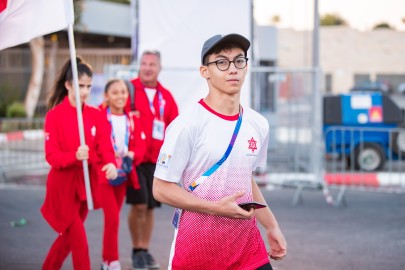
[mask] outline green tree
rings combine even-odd
[[[389,23],[385,22],[383,22],[376,24],[373,28],[373,30],[380,29],[394,29]]]
[[[322,15],[320,19],[320,25],[323,26],[332,26],[343,25],[347,25],[347,23],[340,15],[336,14],[324,14],[326,15]]]

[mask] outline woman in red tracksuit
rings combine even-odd
[[[71,251],[74,269],[90,269],[90,262],[88,244],[84,226],[84,222],[88,212],[86,198],[82,160],[88,160],[90,178],[92,193],[97,195],[97,191],[99,170],[109,179],[115,179],[117,175],[114,153],[110,138],[110,126],[105,116],[99,109],[85,104],[85,100],[89,96],[92,79],[92,69],[78,57],[77,64],[80,97],[76,97],[74,92],[72,70],[70,60],[64,65],[51,93],[45,123],[45,146],[46,160],[51,166],[47,179],[45,199],[41,211],[45,219],[58,234],[57,238],[50,249],[43,265],[43,269],[60,269],[67,256]],[[76,98],[79,98],[82,105],[83,122],[86,146],[80,145],[76,107]],[[93,197],[95,208],[99,204],[97,197]]]
[[[101,267],[102,270],[120,270],[118,243],[119,220],[120,212],[126,192],[127,184],[135,189],[140,188],[135,167],[143,160],[146,150],[146,146],[145,135],[139,117],[134,114],[124,113],[124,109],[129,93],[126,83],[122,80],[114,79],[107,82],[105,88],[104,99],[105,103],[99,107],[103,109],[112,128],[111,139],[113,143],[119,175],[117,180],[109,181],[103,176],[100,177],[100,190],[101,206],[104,212],[104,225],[103,248],[102,253],[103,261]],[[125,159],[131,162],[131,167],[129,172],[124,172],[122,164]]]

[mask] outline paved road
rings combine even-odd
[[[340,270],[383,269],[396,270],[405,269],[405,196],[401,195],[349,192],[347,196],[348,208],[334,208],[326,204],[320,191],[306,191],[303,195],[303,204],[293,207],[290,202],[295,191],[284,189],[264,190],[263,192],[267,201],[277,216],[289,246],[288,256],[282,261],[272,263],[275,270]],[[56,235],[41,217],[39,210],[43,200],[45,189],[36,175],[35,185],[20,185],[0,184],[0,269],[26,270],[33,269],[40,269],[43,260]],[[156,224],[151,249],[164,270],[167,266],[168,254],[173,234],[173,230],[170,224],[172,208],[164,206],[156,212]],[[101,211],[92,211],[89,215],[86,224],[91,253],[92,269],[99,269],[101,255],[102,215]],[[125,270],[129,268],[130,241],[126,223],[127,206],[124,207],[121,218],[120,245],[121,260]],[[24,227],[11,227],[10,222],[24,218],[29,222]],[[72,269],[70,256],[66,261],[63,269]]]

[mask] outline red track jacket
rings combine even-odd
[[[79,211],[80,201],[86,200],[83,169],[82,162],[76,159],[76,151],[80,144],[76,108],[70,105],[68,98],[66,96],[63,101],[47,113],[45,121],[45,150],[47,162],[51,165],[51,169],[48,175],[46,189],[46,195],[41,211],[45,219],[56,232],[63,233],[71,223],[74,217]],[[110,137],[111,132],[111,128],[104,114],[97,108],[85,104],[82,111],[85,137],[85,141],[89,148],[89,172],[94,204],[95,208],[99,207],[99,201],[97,197],[98,172],[102,165],[109,163],[115,163],[114,152]],[[97,161],[101,161],[99,165]]]
[[[139,78],[138,78],[131,81],[134,86],[135,90],[135,109],[140,112],[140,117],[145,133],[146,137],[147,151],[143,162],[147,162],[156,163],[163,141],[154,139],[152,137],[152,132],[154,116],[150,109],[148,99],[144,87]],[[160,91],[165,102],[164,113],[163,119],[165,123],[165,128],[177,117],[178,113],[178,108],[176,103],[171,93],[166,89],[158,82],[157,91]],[[154,100],[153,104],[157,115],[155,116],[160,119],[159,103],[158,98],[158,94],[156,94]],[[131,110],[130,106],[130,102],[129,98],[125,109],[129,111]]]

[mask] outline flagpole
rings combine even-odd
[[[69,22],[68,29],[69,48],[70,54],[71,62],[73,78],[73,82],[75,93],[76,108],[78,123],[79,132],[80,140],[80,145],[84,147],[85,143],[84,128],[82,114],[82,105],[80,101],[79,85],[77,68],[76,53],[74,38],[73,29],[73,24]],[[87,198],[87,204],[89,211],[94,209],[89,177],[88,160],[82,160],[84,176],[86,196]]]

